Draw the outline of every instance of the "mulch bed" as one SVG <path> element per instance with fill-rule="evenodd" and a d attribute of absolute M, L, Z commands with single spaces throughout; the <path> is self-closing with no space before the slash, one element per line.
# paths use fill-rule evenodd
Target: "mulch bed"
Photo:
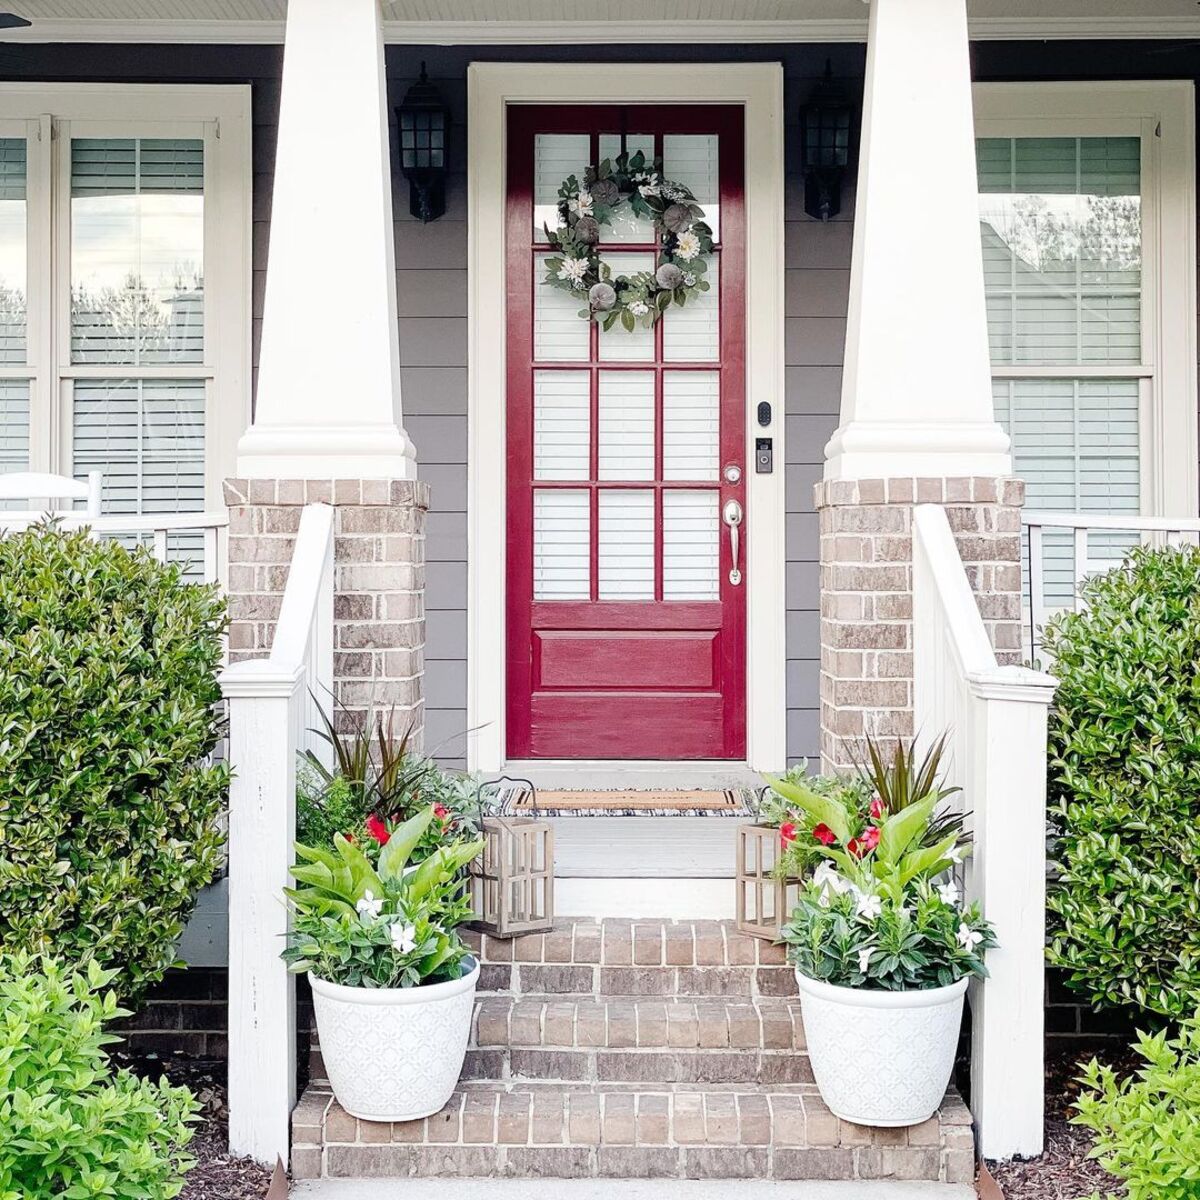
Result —
<path fill-rule="evenodd" d="M 1050 1051 L 1047 1056 L 1047 1086 L 1044 1154 L 1035 1159 L 988 1165 L 1006 1200 L 1083 1200 L 1097 1192 L 1102 1196 L 1109 1192 L 1122 1193 L 1117 1181 L 1087 1156 L 1093 1143 L 1090 1131 L 1069 1123 L 1079 1091 L 1077 1079 L 1084 1065 L 1094 1056 L 1109 1064 L 1120 1074 L 1131 1072 L 1137 1064 L 1124 1047 L 1110 1043 L 1083 1044 L 1070 1051 Z"/>
<path fill-rule="evenodd" d="M 264 1200 L 272 1173 L 251 1159 L 231 1157 L 228 1152 L 226 1129 L 227 1117 L 225 1082 L 226 1065 L 223 1061 L 191 1059 L 184 1057 L 129 1056 L 117 1053 L 114 1059 L 140 1074 L 154 1078 L 165 1074 L 172 1084 L 189 1087 L 203 1107 L 188 1150 L 197 1160 L 197 1164 L 186 1176 L 180 1200 Z"/>

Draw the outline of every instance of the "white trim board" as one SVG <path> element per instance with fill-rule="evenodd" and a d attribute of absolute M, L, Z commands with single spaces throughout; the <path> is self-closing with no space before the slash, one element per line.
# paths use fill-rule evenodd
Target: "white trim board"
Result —
<path fill-rule="evenodd" d="M 747 764 L 757 770 L 780 769 L 786 758 L 784 434 L 784 142 L 783 72 L 780 64 L 723 64 L 720 70 L 698 71 L 692 64 L 473 63 L 468 70 L 468 724 L 467 756 L 469 769 L 497 773 L 505 764 L 505 555 L 506 539 L 504 390 L 506 341 L 505 310 L 495 299 L 505 294 L 506 111 L 508 104 L 607 103 L 620 94 L 624 103 L 741 104 L 745 109 L 746 281 L 746 311 L 747 565 Z M 748 470 L 754 435 L 775 437 L 777 463 L 771 476 Z M 772 403 L 772 426 L 761 430 L 752 423 L 761 400 Z"/>
<path fill-rule="evenodd" d="M 442 21 L 384 22 L 385 43 L 401 45 L 572 45 L 599 44 L 769 44 L 864 43 L 868 24 L 865 19 L 688 21 L 681 38 L 680 24 L 673 21 Z M 266 20 L 100 20 L 38 20 L 28 29 L 6 31 L 0 41 L 12 43 L 281 44 L 284 39 L 284 22 Z M 1131 15 L 1103 17 L 983 17 L 969 22 L 972 39 L 1006 41 L 1145 39 L 1168 40 L 1200 37 L 1200 18 L 1192 15 L 1148 16 Z"/>
<path fill-rule="evenodd" d="M 1068 137 L 1138 135 L 1142 142 L 1143 252 L 1143 348 L 1141 365 L 1130 367 L 1015 368 L 998 365 L 992 371 L 996 378 L 1063 376 L 1135 377 L 1144 380 L 1141 437 L 1142 516 L 1196 516 L 1200 474 L 1200 434 L 1197 427 L 1197 336 L 1195 86 L 1189 81 L 1112 81 L 975 84 L 973 89 L 976 132 L 979 137 Z"/>

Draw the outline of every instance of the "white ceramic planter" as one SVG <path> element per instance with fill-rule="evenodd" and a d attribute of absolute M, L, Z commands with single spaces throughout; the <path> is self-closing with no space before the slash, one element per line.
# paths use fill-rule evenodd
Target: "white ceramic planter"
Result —
<path fill-rule="evenodd" d="M 940 1106 L 952 1073 L 968 979 L 963 979 L 948 987 L 908 992 L 877 991 L 840 987 L 808 978 L 796 971 L 806 1038 L 815 1079 L 824 1101 L 836 1115 L 855 1124 L 886 1127 L 916 1125 L 930 1118 Z"/>
<path fill-rule="evenodd" d="M 355 988 L 329 983 L 309 974 L 322 1056 L 336 1098 L 348 1113 L 368 1121 L 408 1121 L 431 1115 L 445 1106 L 459 1079 L 468 1042 L 480 964 L 468 958 L 472 970 L 457 980 L 419 987 L 399 989 Z"/>

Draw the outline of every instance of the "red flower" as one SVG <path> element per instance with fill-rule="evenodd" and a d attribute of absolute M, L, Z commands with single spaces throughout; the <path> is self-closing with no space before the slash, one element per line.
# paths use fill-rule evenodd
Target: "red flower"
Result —
<path fill-rule="evenodd" d="M 386 845 L 390 838 L 390 834 L 385 823 L 376 814 L 371 814 L 366 821 L 366 828 L 371 837 L 381 846 Z"/>
<path fill-rule="evenodd" d="M 786 823 L 780 826 L 780 838 L 781 846 L 786 848 L 788 844 L 795 840 L 797 835 L 796 827 L 794 823 Z"/>
<path fill-rule="evenodd" d="M 446 823 L 450 816 L 449 811 L 443 804 L 436 804 L 434 807 L 434 814 L 441 822 Z"/>
<path fill-rule="evenodd" d="M 348 843 L 353 844 L 355 843 L 355 839 L 353 833 L 346 832 L 343 836 Z"/>
<path fill-rule="evenodd" d="M 860 858 L 874 849 L 879 844 L 880 832 L 877 827 L 870 827 L 861 838 L 852 838 L 847 845 L 848 852 L 854 856 Z"/>
<path fill-rule="evenodd" d="M 870 815 L 872 819 L 877 820 L 884 818 L 887 814 L 887 810 L 881 797 L 875 796 L 872 800 L 870 806 Z"/>
<path fill-rule="evenodd" d="M 859 838 L 852 838 L 847 844 L 847 851 L 855 857 L 861 857 L 865 851 L 862 843 Z"/>
<path fill-rule="evenodd" d="M 867 852 L 872 851 L 878 846 L 880 839 L 880 828 L 872 826 L 867 830 L 863 836 L 863 844 Z"/>
<path fill-rule="evenodd" d="M 826 846 L 833 845 L 836 841 L 836 835 L 826 824 L 822 823 L 815 826 L 813 830 L 813 835 L 816 840 Z"/>

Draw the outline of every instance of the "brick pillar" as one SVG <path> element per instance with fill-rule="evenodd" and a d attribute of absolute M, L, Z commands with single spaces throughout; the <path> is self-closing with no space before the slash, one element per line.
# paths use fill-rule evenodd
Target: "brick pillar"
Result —
<path fill-rule="evenodd" d="M 901 478 L 822 481 L 815 486 L 815 503 L 819 516 L 821 567 L 821 751 L 823 770 L 850 766 L 864 733 L 887 739 L 913 736 L 912 514 L 915 503 L 943 504 L 981 614 L 1001 664 L 1021 661 L 1021 562 L 1020 511 L 1024 501 L 1024 482 L 1013 478 L 975 477 L 971 478 Z"/>
<path fill-rule="evenodd" d="M 228 479 L 224 486 L 230 518 L 229 551 L 230 659 L 260 658 L 269 654 L 302 507 L 319 501 L 335 506 L 335 603 L 334 674 L 337 699 L 351 712 L 395 706 L 399 728 L 406 714 L 414 723 L 417 736 L 423 728 L 424 582 L 424 521 L 429 501 L 428 484 L 413 480 L 312 480 Z"/>

